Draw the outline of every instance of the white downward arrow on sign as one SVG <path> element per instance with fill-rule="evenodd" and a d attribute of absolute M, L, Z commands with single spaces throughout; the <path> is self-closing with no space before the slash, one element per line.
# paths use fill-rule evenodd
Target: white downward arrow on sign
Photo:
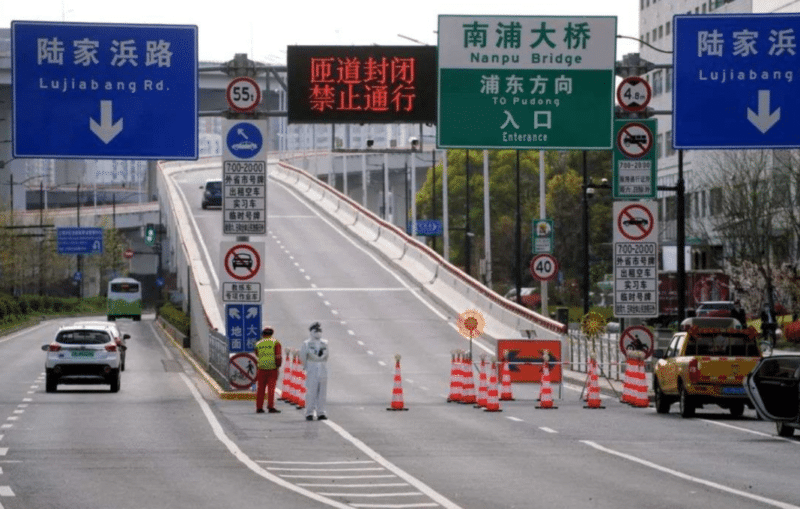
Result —
<path fill-rule="evenodd" d="M 758 90 L 758 112 L 757 114 L 748 107 L 747 116 L 749 121 L 764 134 L 780 119 L 780 108 L 777 108 L 774 112 L 770 113 L 770 90 Z"/>
<path fill-rule="evenodd" d="M 123 130 L 123 119 L 119 119 L 116 123 L 113 123 L 113 103 L 109 100 L 103 100 L 100 102 L 101 112 L 101 120 L 99 124 L 90 116 L 90 130 L 99 137 L 103 142 L 107 144 Z"/>

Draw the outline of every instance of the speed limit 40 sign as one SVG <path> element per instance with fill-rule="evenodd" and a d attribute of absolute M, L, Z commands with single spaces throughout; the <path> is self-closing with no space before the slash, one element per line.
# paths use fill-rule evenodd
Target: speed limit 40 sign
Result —
<path fill-rule="evenodd" d="M 237 77 L 232 80 L 228 86 L 226 93 L 226 99 L 231 110 L 242 113 L 248 113 L 253 111 L 261 101 L 261 91 L 256 81 L 249 77 Z"/>
<path fill-rule="evenodd" d="M 531 274 L 536 280 L 541 282 L 553 280 L 557 275 L 559 270 L 559 266 L 556 258 L 549 254 L 541 254 L 536 256 L 531 260 L 530 267 Z"/>

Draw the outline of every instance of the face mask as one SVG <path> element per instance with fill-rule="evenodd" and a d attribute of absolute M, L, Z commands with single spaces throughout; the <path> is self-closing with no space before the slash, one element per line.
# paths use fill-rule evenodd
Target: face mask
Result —
<path fill-rule="evenodd" d="M 316 339 L 320 339 L 322 335 L 322 332 L 320 331 L 313 331 L 312 333 L 312 337 L 314 337 Z"/>

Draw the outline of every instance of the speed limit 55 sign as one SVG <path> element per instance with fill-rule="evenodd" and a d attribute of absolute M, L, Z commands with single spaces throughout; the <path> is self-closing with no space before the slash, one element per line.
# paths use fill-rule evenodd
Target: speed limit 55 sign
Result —
<path fill-rule="evenodd" d="M 249 77 L 237 77 L 232 80 L 228 86 L 226 93 L 226 99 L 231 110 L 242 113 L 247 113 L 251 112 L 257 107 L 261 100 L 261 91 L 256 81 Z"/>

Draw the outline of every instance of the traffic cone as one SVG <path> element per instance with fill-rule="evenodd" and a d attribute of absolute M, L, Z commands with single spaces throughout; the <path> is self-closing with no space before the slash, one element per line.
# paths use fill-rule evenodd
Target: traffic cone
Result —
<path fill-rule="evenodd" d="M 300 401 L 300 373 L 301 369 L 299 359 L 299 353 L 296 349 L 293 353 L 292 378 L 291 394 L 291 398 L 290 402 L 295 406 L 299 405 Z"/>
<path fill-rule="evenodd" d="M 288 402 L 289 398 L 291 378 L 291 369 L 290 352 L 287 348 L 286 356 L 283 367 L 283 377 L 281 387 L 281 394 L 279 398 L 280 400 Z"/>
<path fill-rule="evenodd" d="M 454 349 L 451 353 L 451 363 L 450 386 L 450 394 L 446 402 L 458 402 L 461 398 L 461 383 L 459 375 L 459 367 L 458 352 Z"/>
<path fill-rule="evenodd" d="M 488 404 L 488 386 L 486 372 L 486 368 L 485 355 L 481 355 L 481 360 L 479 378 L 479 386 L 477 403 L 474 408 L 486 408 Z"/>
<path fill-rule="evenodd" d="M 510 370 L 508 361 L 504 358 L 502 365 L 501 388 L 500 401 L 513 401 L 514 399 L 512 391 Z"/>
<path fill-rule="evenodd" d="M 554 405 L 550 376 L 549 365 L 548 366 L 549 357 L 545 354 L 542 370 L 540 394 L 539 399 L 539 405 L 535 408 L 548 409 L 557 409 L 558 407 Z"/>
<path fill-rule="evenodd" d="M 299 410 L 305 408 L 306 400 L 306 394 L 307 390 L 306 385 L 306 374 L 299 362 L 298 363 L 298 399 L 297 406 Z"/>
<path fill-rule="evenodd" d="M 386 410 L 395 411 L 409 410 L 404 406 L 402 384 L 402 380 L 400 368 L 400 355 L 395 355 L 396 363 L 396 368 L 394 378 L 394 384 L 392 394 L 391 406 Z"/>
<path fill-rule="evenodd" d="M 484 411 L 493 412 L 498 412 L 502 411 L 500 408 L 498 390 L 498 384 L 497 375 L 496 362 L 494 359 L 491 364 L 487 400 L 487 406 Z"/>
<path fill-rule="evenodd" d="M 649 399 L 647 391 L 647 385 L 644 367 L 643 352 L 635 352 L 634 365 L 634 369 L 632 375 L 632 398 L 631 405 L 640 408 L 645 408 L 649 407 Z"/>
<path fill-rule="evenodd" d="M 476 398 L 471 356 L 466 355 L 464 359 L 464 391 L 461 403 L 468 404 L 475 404 L 477 400 Z"/>
<path fill-rule="evenodd" d="M 601 404 L 600 391 L 597 372 L 597 366 L 595 358 L 593 356 L 590 360 L 590 371 L 588 388 L 587 399 L 587 404 L 583 408 L 596 409 L 602 409 L 606 407 Z"/>
<path fill-rule="evenodd" d="M 632 404 L 633 400 L 632 378 L 631 374 L 633 369 L 632 362 L 630 356 L 626 357 L 625 379 L 624 377 L 623 392 L 620 401 L 626 404 Z"/>

